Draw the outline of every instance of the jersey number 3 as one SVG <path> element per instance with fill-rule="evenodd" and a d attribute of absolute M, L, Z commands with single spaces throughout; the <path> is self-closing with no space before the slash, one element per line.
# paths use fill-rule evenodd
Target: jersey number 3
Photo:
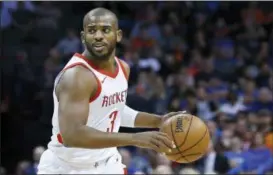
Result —
<path fill-rule="evenodd" d="M 118 111 L 113 111 L 109 116 L 109 117 L 111 120 L 111 124 L 110 128 L 107 128 L 107 132 L 113 132 L 116 118 L 118 113 Z"/>

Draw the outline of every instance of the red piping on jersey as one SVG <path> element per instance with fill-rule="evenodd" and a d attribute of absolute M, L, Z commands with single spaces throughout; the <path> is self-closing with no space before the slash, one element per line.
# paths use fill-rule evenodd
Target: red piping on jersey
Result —
<path fill-rule="evenodd" d="M 127 81 L 128 81 L 129 77 L 129 75 L 127 75 L 127 73 L 123 64 L 122 65 L 122 61 L 118 59 L 118 61 L 121 67 L 123 73 Z"/>
<path fill-rule="evenodd" d="M 128 172 L 127 168 L 124 168 L 124 175 L 127 175 L 128 173 Z"/>
<path fill-rule="evenodd" d="M 97 89 L 94 95 L 90 97 L 89 102 L 90 103 L 94 101 L 100 94 L 102 89 L 101 84 L 99 80 L 92 70 L 89 69 L 85 64 L 80 62 L 75 62 L 77 63 L 74 63 L 66 67 L 62 70 L 62 72 L 68 69 L 79 65 L 84 67 L 91 71 L 93 74 L 97 82 Z"/>
<path fill-rule="evenodd" d="M 57 139 L 59 143 L 63 144 L 63 140 L 61 134 L 59 132 L 57 135 Z"/>
<path fill-rule="evenodd" d="M 92 72 L 97 82 L 97 89 L 95 94 L 91 97 L 90 96 L 89 103 L 90 103 L 97 99 L 97 98 L 100 94 L 102 89 L 101 84 L 99 80 L 92 70 L 89 69 L 85 64 L 80 62 L 75 62 L 77 63 L 74 63 L 66 67 L 62 70 L 62 72 L 68 69 L 79 65 L 80 66 L 82 66 L 86 68 Z M 57 139 L 59 143 L 63 144 L 63 140 L 61 135 L 59 132 L 57 135 Z"/>
<path fill-rule="evenodd" d="M 119 66 L 117 66 L 115 72 L 108 72 L 102 69 L 97 67 L 94 63 L 92 63 L 90 59 L 87 58 L 81 54 L 77 53 L 76 53 L 73 55 L 84 60 L 94 69 L 102 74 L 103 74 L 112 78 L 116 78 L 116 77 L 118 74 L 119 70 Z"/>
<path fill-rule="evenodd" d="M 77 63 L 74 63 L 66 67 L 62 70 L 62 72 L 70 68 L 74 67 L 78 65 L 82 66 L 88 69 L 89 69 L 85 64 L 80 62 L 75 62 Z"/>
<path fill-rule="evenodd" d="M 101 82 L 100 81 L 97 77 L 94 72 L 92 72 L 94 75 L 96 79 L 97 83 L 97 89 L 94 95 L 90 98 L 89 103 L 90 103 L 96 100 L 99 96 L 102 90 Z"/>

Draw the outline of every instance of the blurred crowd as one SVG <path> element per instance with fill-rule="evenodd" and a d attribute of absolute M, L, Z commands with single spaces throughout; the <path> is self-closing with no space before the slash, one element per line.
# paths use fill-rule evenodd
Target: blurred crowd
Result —
<path fill-rule="evenodd" d="M 185 110 L 203 119 L 207 124 L 211 137 L 211 143 L 208 151 L 204 157 L 192 164 L 180 164 L 169 161 L 165 156 L 149 150 L 132 147 L 120 148 L 124 163 L 128 168 L 130 174 L 234 174 L 245 173 L 262 174 L 273 172 L 273 159 L 272 155 L 273 147 L 273 99 L 272 95 L 273 81 L 273 28 L 272 24 L 273 16 L 273 2 L 230 2 L 226 1 L 178 2 L 161 1 L 153 2 L 58 2 L 44 1 L 38 2 L 26 1 L 0 1 L 1 33 L 0 56 L 2 73 L 1 80 L 1 101 L 0 105 L 1 119 L 1 174 L 7 174 L 26 175 L 35 174 L 40 157 L 46 147 L 51 135 L 51 120 L 53 109 L 53 102 L 52 95 L 54 78 L 75 52 L 81 53 L 84 49 L 81 43 L 79 35 L 82 28 L 82 20 L 85 13 L 96 7 L 105 7 L 116 13 L 119 19 L 119 25 L 123 32 L 123 42 L 117 46 L 117 56 L 127 62 L 131 68 L 127 103 L 134 109 L 161 114 L 171 111 Z M 146 129 L 135 129 L 121 128 L 121 132 L 130 132 L 143 131 Z"/>

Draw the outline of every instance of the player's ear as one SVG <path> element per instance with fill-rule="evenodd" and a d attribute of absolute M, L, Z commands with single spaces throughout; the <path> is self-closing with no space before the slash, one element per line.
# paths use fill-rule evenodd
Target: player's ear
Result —
<path fill-rule="evenodd" d="M 81 31 L 80 35 L 81 33 L 81 40 L 84 45 L 85 43 L 84 31 Z"/>
<path fill-rule="evenodd" d="M 117 42 L 119 43 L 122 39 L 122 30 L 118 29 L 120 30 L 117 30 Z"/>

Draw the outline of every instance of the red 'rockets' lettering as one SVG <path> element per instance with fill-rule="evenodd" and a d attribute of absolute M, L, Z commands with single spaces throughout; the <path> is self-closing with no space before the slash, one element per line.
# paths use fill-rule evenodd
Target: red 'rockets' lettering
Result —
<path fill-rule="evenodd" d="M 127 95 L 127 90 L 123 90 L 125 91 L 117 92 L 108 96 L 103 96 L 102 108 L 103 107 L 107 107 L 118 103 L 125 102 Z"/>

